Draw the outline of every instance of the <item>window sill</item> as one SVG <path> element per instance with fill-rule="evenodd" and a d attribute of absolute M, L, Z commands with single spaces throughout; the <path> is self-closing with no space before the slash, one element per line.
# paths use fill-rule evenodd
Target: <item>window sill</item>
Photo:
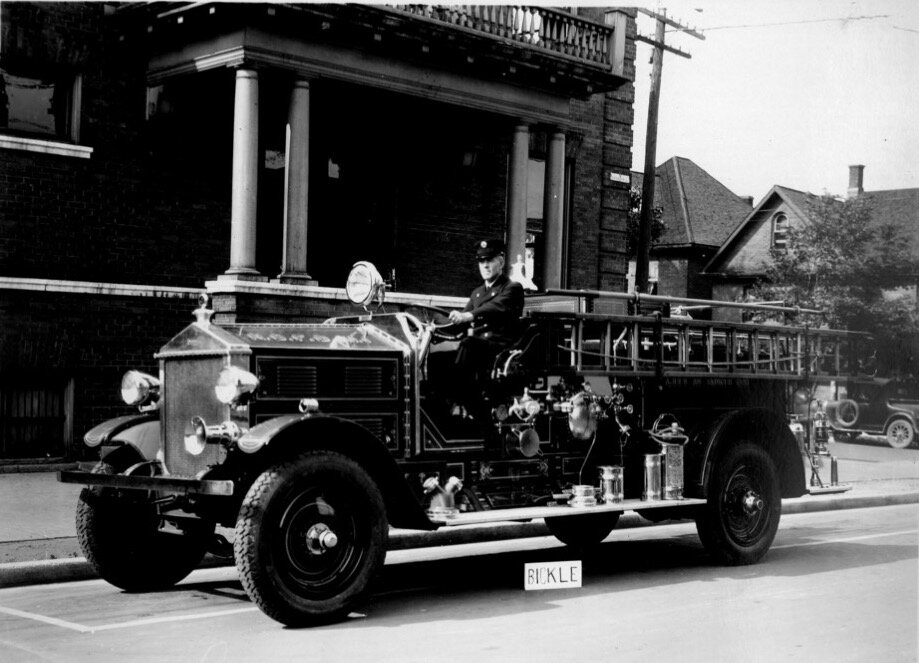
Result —
<path fill-rule="evenodd" d="M 0 149 L 9 149 L 87 159 L 91 157 L 93 151 L 91 147 L 60 142 L 10 136 L 0 135 Z"/>

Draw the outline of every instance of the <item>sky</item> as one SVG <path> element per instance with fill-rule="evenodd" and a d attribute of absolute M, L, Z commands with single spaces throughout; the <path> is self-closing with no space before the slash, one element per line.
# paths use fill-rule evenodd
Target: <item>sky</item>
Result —
<path fill-rule="evenodd" d="M 919 0 L 673 0 L 659 3 L 637 2 L 631 4 L 655 10 L 666 9 L 668 17 L 705 35 L 704 41 L 669 27 L 664 41 L 691 54 L 691 59 L 665 52 L 662 73 L 655 163 L 659 165 L 675 155 L 692 160 L 736 194 L 761 200 L 775 184 L 818 194 L 844 195 L 848 186 L 849 165 L 864 164 L 864 189 L 869 191 L 919 187 Z M 633 170 L 644 170 L 652 46 L 637 43 Z M 651 18 L 638 14 L 638 32 L 653 38 L 655 27 Z"/>

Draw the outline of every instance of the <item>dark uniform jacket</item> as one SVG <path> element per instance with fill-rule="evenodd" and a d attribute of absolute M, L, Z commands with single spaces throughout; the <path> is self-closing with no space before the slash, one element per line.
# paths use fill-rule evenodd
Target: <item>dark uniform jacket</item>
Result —
<path fill-rule="evenodd" d="M 519 326 L 524 304 L 524 291 L 521 284 L 510 280 L 507 276 L 502 274 L 495 281 L 491 287 L 481 285 L 472 292 L 463 311 L 475 314 L 472 325 L 473 335 L 499 345 L 508 345 L 516 341 L 520 333 Z"/>

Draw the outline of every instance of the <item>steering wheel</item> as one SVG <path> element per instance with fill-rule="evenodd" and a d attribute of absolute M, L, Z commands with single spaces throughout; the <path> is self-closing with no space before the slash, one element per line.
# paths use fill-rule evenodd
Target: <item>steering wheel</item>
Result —
<path fill-rule="evenodd" d="M 451 323 L 448 318 L 450 311 L 433 305 L 416 304 L 409 307 L 404 311 L 419 327 L 419 334 L 429 330 L 431 337 L 431 343 L 461 340 L 466 334 L 466 323 Z"/>

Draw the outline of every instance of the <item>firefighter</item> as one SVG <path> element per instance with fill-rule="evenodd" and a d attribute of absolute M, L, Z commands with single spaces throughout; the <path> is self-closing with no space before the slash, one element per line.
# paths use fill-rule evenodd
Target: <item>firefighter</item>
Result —
<path fill-rule="evenodd" d="M 483 284 L 472 291 L 468 302 L 462 311 L 452 311 L 448 317 L 453 324 L 470 324 L 468 335 L 460 342 L 456 358 L 456 395 L 459 408 L 454 407 L 454 414 L 461 413 L 462 409 L 475 413 L 481 401 L 481 385 L 490 375 L 495 359 L 500 352 L 517 340 L 524 303 L 524 291 L 521 284 L 511 280 L 504 274 L 505 260 L 505 249 L 502 241 L 493 239 L 478 241 L 475 246 L 475 255 Z"/>

